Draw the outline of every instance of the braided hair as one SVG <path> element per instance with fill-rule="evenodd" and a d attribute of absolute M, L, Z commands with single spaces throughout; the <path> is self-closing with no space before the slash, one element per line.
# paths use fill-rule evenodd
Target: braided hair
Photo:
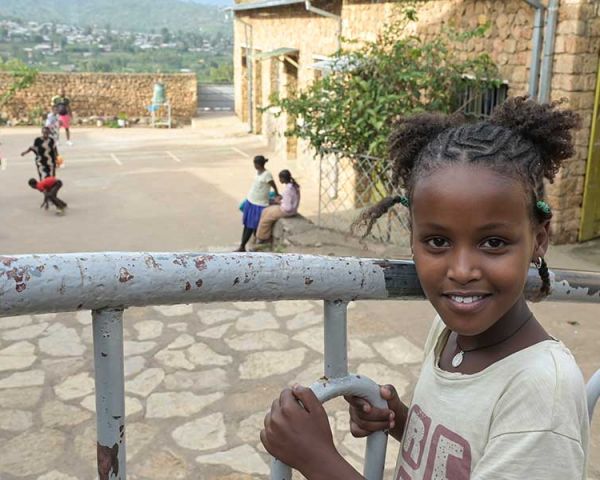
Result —
<path fill-rule="evenodd" d="M 389 140 L 389 151 L 393 174 L 392 183 L 395 188 L 405 189 L 405 197 L 389 197 L 363 212 L 354 223 L 352 229 L 364 228 L 365 236 L 369 234 L 375 222 L 395 204 L 405 201 L 410 202 L 416 182 L 425 175 L 450 164 L 473 164 L 485 166 L 521 182 L 530 199 L 532 221 L 542 223 L 552 218 L 551 210 L 537 207 L 544 198 L 544 178 L 552 183 L 563 161 L 574 155 L 572 130 L 580 125 L 580 117 L 571 110 L 558 108 L 562 102 L 540 104 L 526 97 L 512 97 L 495 109 L 491 119 L 475 123 L 468 122 L 462 115 L 444 115 L 425 113 L 398 119 Z M 544 261 L 539 273 L 542 280 L 541 296 L 549 294 L 550 280 L 547 266 Z"/>

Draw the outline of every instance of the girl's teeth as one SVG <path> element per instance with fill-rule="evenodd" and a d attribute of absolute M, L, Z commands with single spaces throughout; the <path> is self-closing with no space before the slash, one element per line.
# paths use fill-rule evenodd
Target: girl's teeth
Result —
<path fill-rule="evenodd" d="M 467 297 L 455 296 L 451 296 L 452 299 L 457 302 L 460 303 L 470 304 L 483 298 L 482 296 L 471 296 Z"/>

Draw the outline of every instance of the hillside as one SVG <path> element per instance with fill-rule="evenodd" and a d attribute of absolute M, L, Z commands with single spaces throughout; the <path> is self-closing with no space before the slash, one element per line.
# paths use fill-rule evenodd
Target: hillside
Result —
<path fill-rule="evenodd" d="M 223 11 L 223 6 L 232 3 L 227 0 L 205 0 L 212 5 L 202 4 L 195 0 L 40 0 L 0 0 L 0 17 L 16 17 L 28 21 L 60 23 L 83 26 L 92 25 L 103 26 L 110 25 L 112 29 L 134 31 L 159 31 L 163 26 L 172 31 L 200 31 L 210 33 L 230 30 L 231 21 Z"/>

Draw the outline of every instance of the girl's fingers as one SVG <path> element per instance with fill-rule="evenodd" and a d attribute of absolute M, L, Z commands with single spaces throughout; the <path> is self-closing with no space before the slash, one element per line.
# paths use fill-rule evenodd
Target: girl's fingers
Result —
<path fill-rule="evenodd" d="M 385 421 L 369 422 L 365 422 L 352 420 L 351 425 L 353 424 L 360 429 L 366 431 L 370 433 L 383 430 L 390 429 L 391 427 L 389 419 Z"/>
<path fill-rule="evenodd" d="M 387 409 L 380 409 L 371 407 L 366 411 L 363 409 L 358 409 L 351 407 L 350 412 L 351 417 L 367 422 L 380 421 L 384 421 L 389 420 L 390 416 L 396 415 L 391 410 Z"/>

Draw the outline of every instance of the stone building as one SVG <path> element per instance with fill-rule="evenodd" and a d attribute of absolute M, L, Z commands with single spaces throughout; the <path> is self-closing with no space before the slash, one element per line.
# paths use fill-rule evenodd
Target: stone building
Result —
<path fill-rule="evenodd" d="M 502 79 L 506 81 L 509 95 L 535 94 L 542 100 L 565 98 L 583 117 L 583 127 L 576 135 L 577 154 L 564 167 L 554 184 L 549 186 L 548 195 L 554 211 L 553 229 L 554 241 L 563 243 L 600 237 L 600 129 L 592 128 L 598 119 L 598 93 L 600 34 L 600 2 L 595 0 L 427 0 L 418 4 L 418 22 L 412 26 L 414 32 L 425 37 L 435 35 L 450 22 L 459 28 L 473 28 L 490 21 L 491 26 L 483 39 L 474 39 L 462 45 L 465 52 L 487 52 L 498 65 Z M 340 45 L 341 37 L 366 41 L 375 39 L 382 26 L 398 14 L 398 2 L 366 0 L 238 0 L 233 9 L 235 16 L 235 36 L 234 55 L 236 112 L 255 134 L 263 134 L 280 155 L 297 159 L 298 164 L 318 174 L 318 165 L 311 150 L 301 141 L 283 136 L 287 123 L 295 120 L 267 109 L 270 95 L 276 91 L 284 97 L 288 91 L 305 88 L 320 74 L 319 63 L 334 53 Z"/>

